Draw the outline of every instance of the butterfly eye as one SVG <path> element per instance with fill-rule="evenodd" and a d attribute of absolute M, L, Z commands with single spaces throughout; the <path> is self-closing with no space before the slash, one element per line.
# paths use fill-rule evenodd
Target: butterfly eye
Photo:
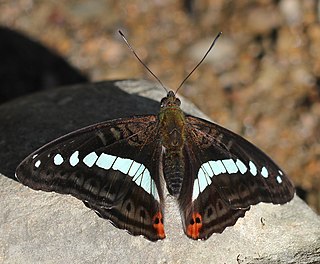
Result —
<path fill-rule="evenodd" d="M 160 103 L 160 107 L 163 108 L 165 105 L 166 100 L 165 99 L 167 98 L 163 98 Z"/>
<path fill-rule="evenodd" d="M 180 99 L 176 98 L 175 102 L 178 107 L 179 105 L 180 107 L 181 103 Z"/>

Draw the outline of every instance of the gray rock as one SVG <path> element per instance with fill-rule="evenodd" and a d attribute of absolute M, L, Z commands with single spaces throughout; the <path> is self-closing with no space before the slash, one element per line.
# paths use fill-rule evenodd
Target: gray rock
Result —
<path fill-rule="evenodd" d="M 259 204 L 251 208 L 244 218 L 239 219 L 235 225 L 226 229 L 222 234 L 215 234 L 205 241 L 192 241 L 184 235 L 177 205 L 172 197 L 167 196 L 165 213 L 167 239 L 153 243 L 141 237 L 134 237 L 114 227 L 107 221 L 98 217 L 80 201 L 70 196 L 33 190 L 7 177 L 0 176 L 1 189 L 0 193 L 2 200 L 0 204 L 0 263 L 201 263 L 320 263 L 320 219 L 298 196 L 286 205 Z M 15 143 L 8 134 L 1 135 L 1 142 L 6 141 L 8 150 L 16 151 L 20 149 L 15 144 L 19 143 L 29 146 L 20 146 L 21 150 L 32 152 L 31 146 L 50 140 L 65 130 L 73 129 L 89 121 L 96 122 L 101 118 L 113 118 L 117 116 L 111 108 L 124 112 L 120 114 L 140 113 L 144 107 L 146 113 L 155 112 L 158 104 L 137 95 L 151 96 L 158 100 L 166 94 L 148 81 L 127 81 L 109 82 L 59 89 L 16 100 L 12 106 L 11 125 L 17 129 L 7 127 L 5 115 L 0 116 L 0 123 L 5 125 L 15 137 L 24 131 L 23 140 Z M 20 115 L 25 115 L 29 107 L 39 114 L 30 118 L 38 129 L 41 123 L 47 123 L 44 117 L 49 114 L 38 110 L 42 104 L 52 107 L 52 128 L 60 122 L 60 126 L 70 118 L 76 122 L 67 122 L 65 128 L 48 133 L 49 129 L 35 130 L 37 140 L 33 139 L 33 145 L 23 143 L 33 135 L 28 129 L 19 130 L 15 121 L 19 116 L 18 106 L 20 103 Z M 119 87 L 136 95 L 129 95 L 115 88 Z M 186 111 L 198 115 L 195 111 L 185 107 Z M 29 127 L 31 120 L 27 119 L 25 127 Z M 11 107 L 7 105 L 0 108 L 4 110 Z M 128 103 L 126 107 L 120 105 L 124 102 Z M 20 116 L 20 126 L 24 125 L 22 121 Z M 88 116 L 93 119 L 84 121 Z M 183 101 L 183 107 L 188 106 Z M 10 167 L 7 172 L 13 171 Z M 41 133 L 44 134 L 39 141 Z M 3 164 L 8 164 L 1 159 Z"/>

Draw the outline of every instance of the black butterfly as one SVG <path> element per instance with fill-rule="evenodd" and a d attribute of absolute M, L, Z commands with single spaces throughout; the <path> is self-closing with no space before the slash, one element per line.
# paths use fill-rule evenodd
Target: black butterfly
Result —
<path fill-rule="evenodd" d="M 294 197 L 294 186 L 283 171 L 262 151 L 238 135 L 218 125 L 196 117 L 184 114 L 180 108 L 180 100 L 170 90 L 161 102 L 159 115 L 146 115 L 107 121 L 78 130 L 62 137 L 44 146 L 27 157 L 17 168 L 16 176 L 20 182 L 36 190 L 53 191 L 65 194 L 70 194 L 84 201 L 86 205 L 94 210 L 102 217 L 108 219 L 118 228 L 125 229 L 134 235 L 142 235 L 153 241 L 165 238 L 163 219 L 163 187 L 165 182 L 169 193 L 177 198 L 180 208 L 184 230 L 187 236 L 194 239 L 206 239 L 216 232 L 220 233 L 228 226 L 234 225 L 239 217 L 243 217 L 250 206 L 262 202 L 284 204 Z"/>

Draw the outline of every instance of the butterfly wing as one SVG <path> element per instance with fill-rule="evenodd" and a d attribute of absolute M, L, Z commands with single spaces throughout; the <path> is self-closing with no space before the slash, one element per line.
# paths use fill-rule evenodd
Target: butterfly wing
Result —
<path fill-rule="evenodd" d="M 186 172 L 190 175 L 185 175 L 179 202 L 186 234 L 195 239 L 205 239 L 215 232 L 221 232 L 228 226 L 235 224 L 238 218 L 243 216 L 250 206 L 262 202 L 277 204 L 283 204 L 291 200 L 294 194 L 294 186 L 287 176 L 269 157 L 256 147 L 240 136 L 216 124 L 191 116 L 187 116 L 187 143 L 184 150 L 186 163 L 193 164 Z"/>
<path fill-rule="evenodd" d="M 70 194 L 86 202 L 88 206 L 97 212 L 101 217 L 109 219 L 113 224 L 119 228 L 128 230 L 132 235 L 142 235 L 151 240 L 157 240 L 165 237 L 162 217 L 163 213 L 162 202 L 163 198 L 159 164 L 151 161 L 158 159 L 161 154 L 161 146 L 155 139 L 157 132 L 156 115 L 120 119 L 101 123 L 78 130 L 60 138 L 44 146 L 27 157 L 18 167 L 16 171 L 16 176 L 19 181 L 35 190 L 52 191 L 64 194 Z"/>

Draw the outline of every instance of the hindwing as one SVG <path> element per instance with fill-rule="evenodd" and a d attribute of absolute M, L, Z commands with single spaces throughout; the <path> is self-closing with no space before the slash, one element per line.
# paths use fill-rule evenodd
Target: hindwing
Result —
<path fill-rule="evenodd" d="M 187 141 L 185 149 L 185 163 L 193 164 L 185 176 L 181 194 L 179 200 L 185 231 L 188 237 L 205 239 L 215 232 L 222 232 L 226 227 L 234 224 L 239 217 L 243 217 L 245 213 L 251 206 L 260 202 L 265 202 L 277 204 L 283 204 L 291 200 L 294 194 L 294 186 L 285 173 L 264 153 L 242 137 L 216 124 L 191 116 L 186 116 L 187 130 Z"/>

